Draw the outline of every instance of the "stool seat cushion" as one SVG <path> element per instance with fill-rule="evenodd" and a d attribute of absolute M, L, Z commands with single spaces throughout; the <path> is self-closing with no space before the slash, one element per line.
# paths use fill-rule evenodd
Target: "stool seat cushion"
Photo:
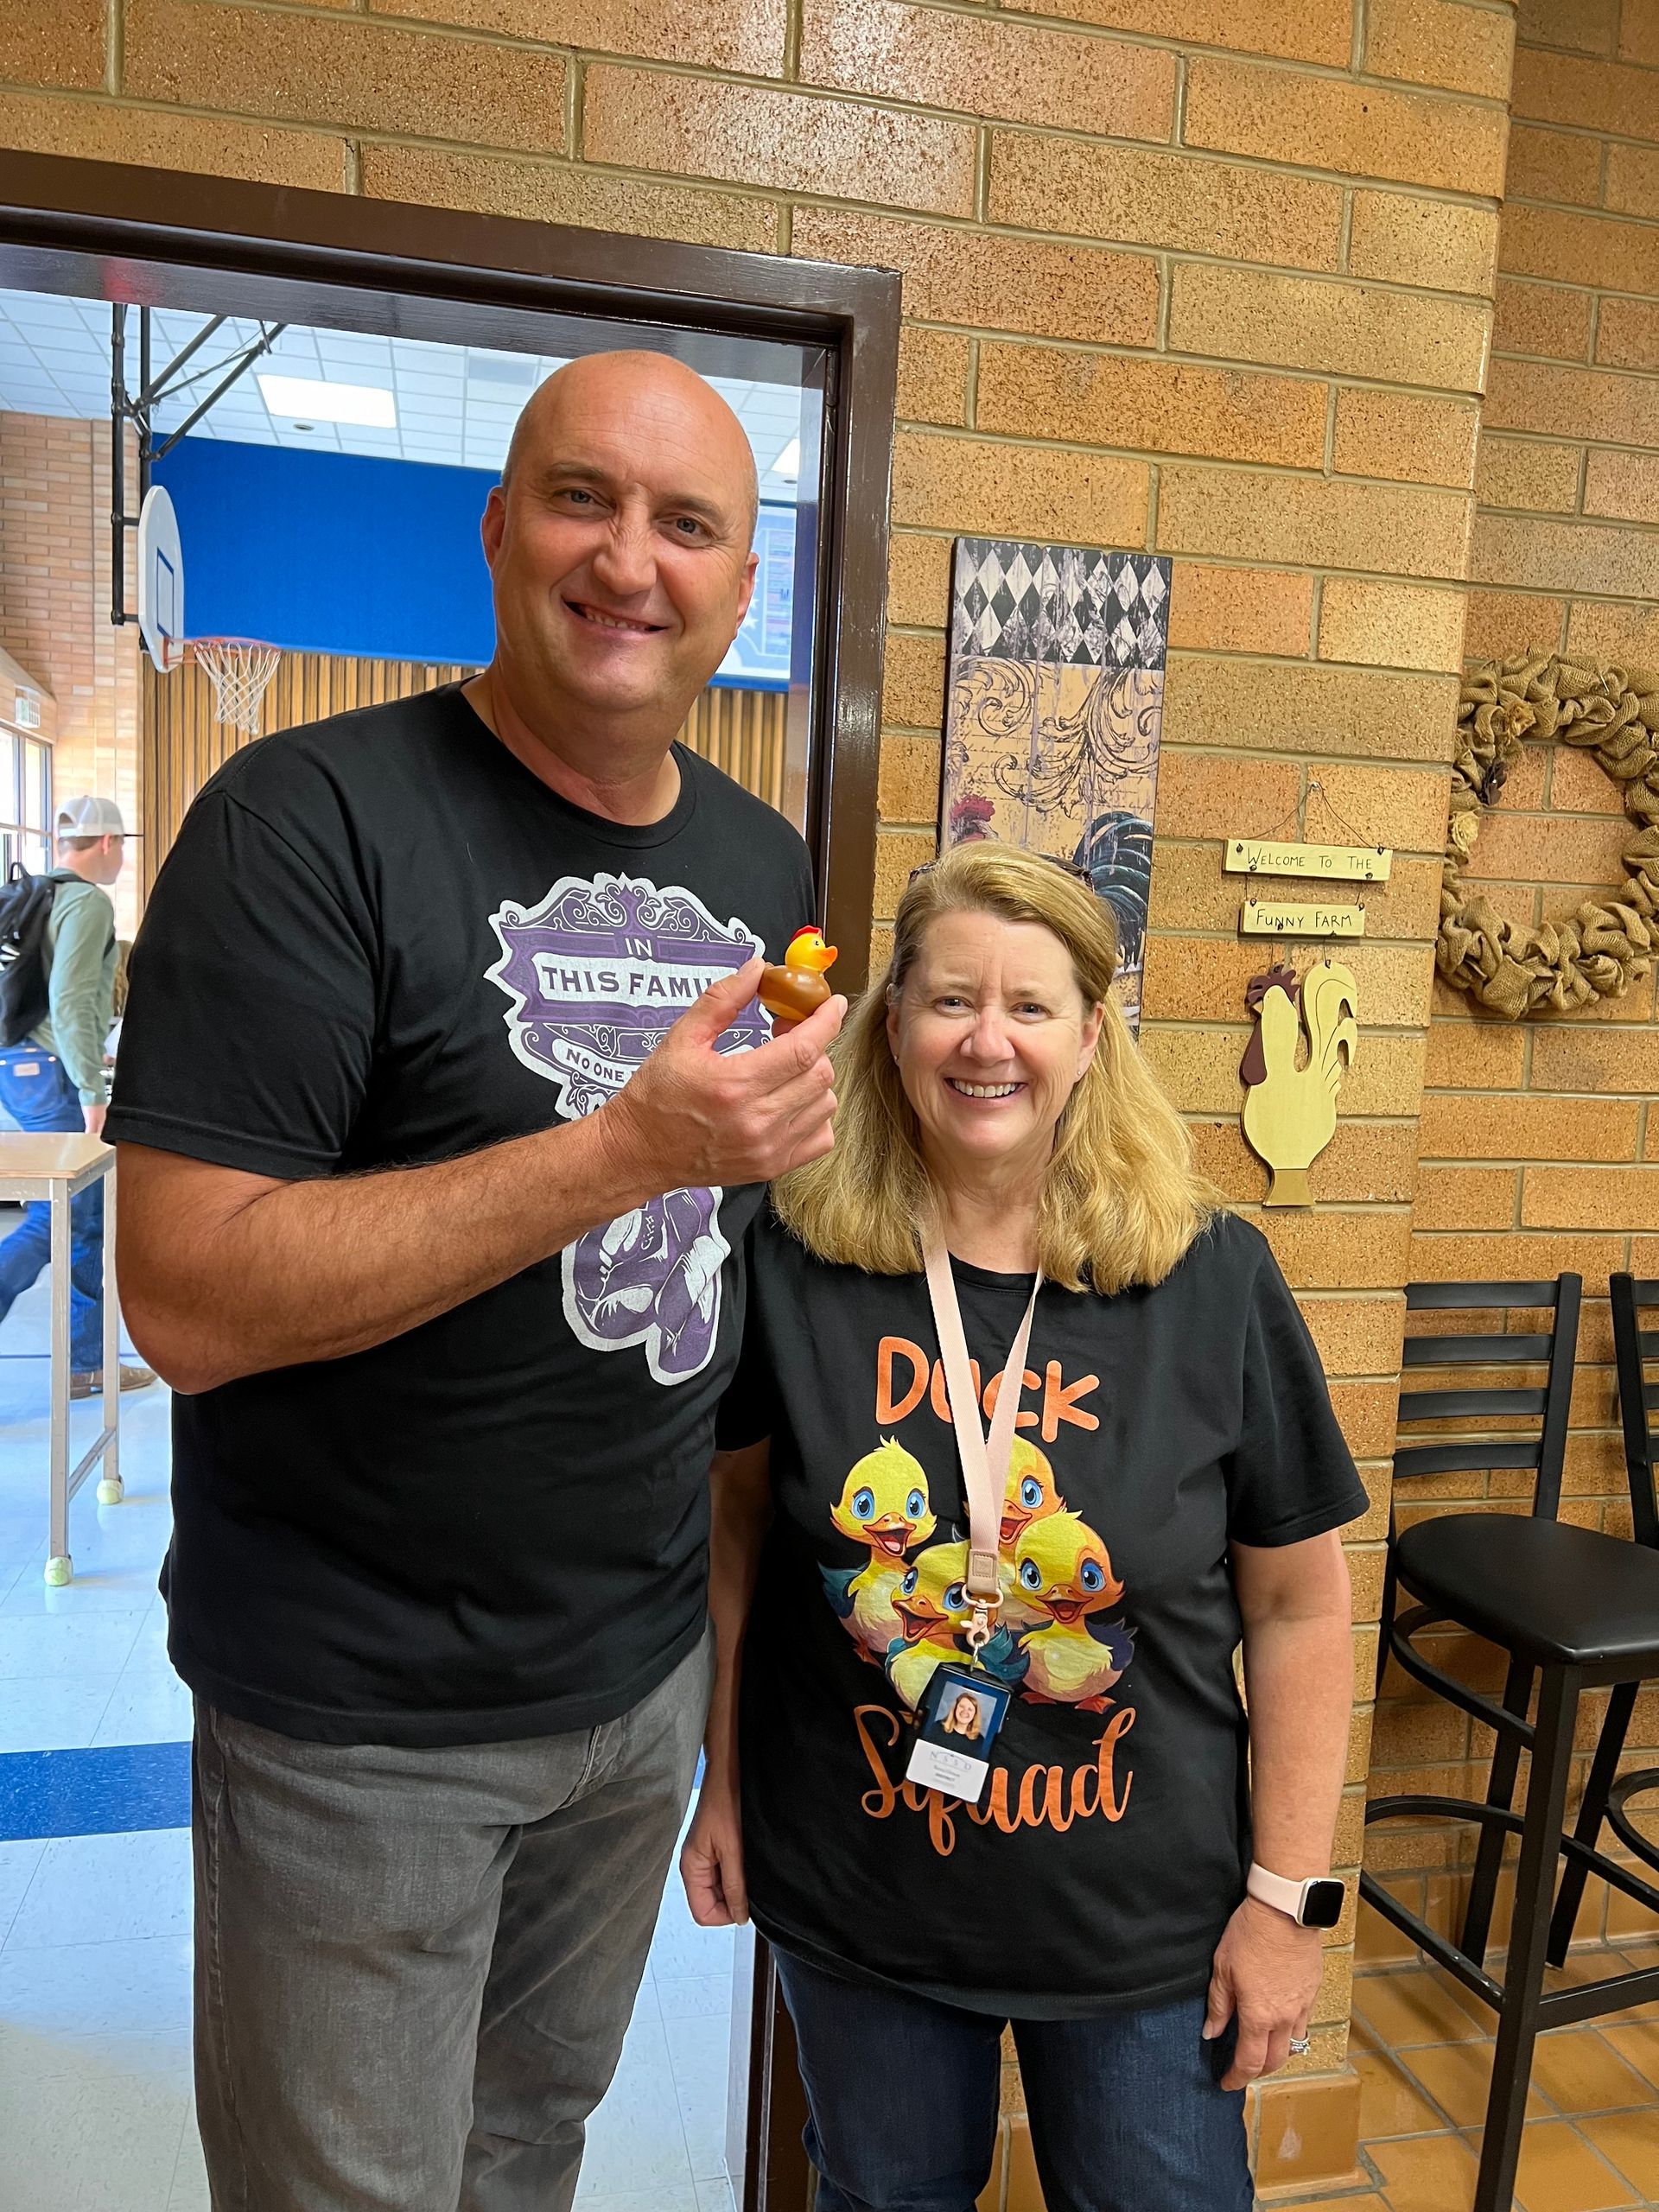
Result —
<path fill-rule="evenodd" d="M 1400 1533 L 1395 1544 L 1397 1580 L 1418 1600 L 1535 1664 L 1593 1665 L 1624 1661 L 1632 1681 L 1659 1675 L 1659 1550 L 1541 1517 L 1465 1513 L 1427 1519 Z"/>

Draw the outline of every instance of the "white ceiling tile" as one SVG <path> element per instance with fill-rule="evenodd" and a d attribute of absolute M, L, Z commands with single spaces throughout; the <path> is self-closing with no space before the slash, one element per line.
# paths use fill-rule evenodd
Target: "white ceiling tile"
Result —
<path fill-rule="evenodd" d="M 80 327 L 80 318 L 73 300 L 48 295 L 28 296 L 31 302 L 27 319 L 34 327 L 43 329 L 60 328 L 73 329 Z"/>
<path fill-rule="evenodd" d="M 439 341 L 318 328 L 284 328 L 260 359 L 289 372 L 391 385 L 397 401 L 400 430 L 358 434 L 323 423 L 304 433 L 270 418 L 251 376 L 235 385 L 191 434 L 297 450 L 404 454 L 428 465 L 460 465 L 495 472 L 502 463 L 512 426 L 531 391 L 569 357 L 518 353 L 509 349 L 446 346 Z M 0 293 L 0 406 L 99 420 L 107 412 L 110 313 L 105 302 L 48 294 Z M 791 388 L 727 377 L 713 380 L 737 409 L 763 469 L 798 428 L 802 396 Z M 240 315 L 224 321 L 186 369 L 191 383 L 157 409 L 157 428 L 170 433 L 205 397 L 233 359 L 259 335 L 258 322 Z M 152 374 L 160 374 L 210 319 L 199 314 L 157 309 L 152 321 Z M 129 383 L 137 381 L 137 316 L 126 319 Z M 789 501 L 793 488 L 767 477 L 762 485 L 767 498 Z"/>
<path fill-rule="evenodd" d="M 412 395 L 427 394 L 451 397 L 459 395 L 465 384 L 458 365 L 454 370 L 441 372 L 435 369 L 427 369 L 400 371 L 397 376 L 397 388 Z"/>

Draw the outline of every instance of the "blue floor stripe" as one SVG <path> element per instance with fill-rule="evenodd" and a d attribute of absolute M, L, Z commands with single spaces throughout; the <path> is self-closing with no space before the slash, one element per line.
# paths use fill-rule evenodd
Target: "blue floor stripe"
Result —
<path fill-rule="evenodd" d="M 176 1828 L 190 1825 L 190 1744 L 176 1743 L 0 1754 L 0 1842 Z M 705 1764 L 700 1753 L 695 1781 L 700 1785 Z"/>
<path fill-rule="evenodd" d="M 190 1745 L 182 1742 L 0 1755 L 0 1842 L 182 1827 L 189 1825 Z"/>

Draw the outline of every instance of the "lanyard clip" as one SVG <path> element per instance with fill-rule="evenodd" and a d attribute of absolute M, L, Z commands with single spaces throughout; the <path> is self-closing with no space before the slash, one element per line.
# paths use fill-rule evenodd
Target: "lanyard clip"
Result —
<path fill-rule="evenodd" d="M 977 1653 L 989 1642 L 994 1631 L 992 1618 L 1002 1605 L 1002 1594 L 997 1572 L 997 1554 L 993 1552 L 970 1550 L 964 1589 L 972 1607 L 972 1618 L 964 1637 L 970 1651 Z"/>

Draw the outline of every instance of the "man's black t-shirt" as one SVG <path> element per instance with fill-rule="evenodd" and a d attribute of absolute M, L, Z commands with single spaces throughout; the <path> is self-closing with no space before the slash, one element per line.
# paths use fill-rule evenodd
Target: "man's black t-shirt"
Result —
<path fill-rule="evenodd" d="M 1216 1219 L 1162 1284 L 1103 1297 L 1044 1286 L 1037 1303 L 1001 1529 L 1001 1622 L 985 1662 L 1014 1691 L 976 1807 L 905 1782 L 918 1702 L 938 1664 L 965 1664 L 966 1504 L 925 1278 L 874 1276 L 816 1260 L 766 1215 L 753 1231 L 747 1328 L 739 1376 L 720 1414 L 721 1442 L 732 1449 L 770 1434 L 774 1510 L 745 1644 L 740 1739 L 746 1871 L 755 1923 L 770 1939 L 823 1967 L 1007 2016 L 1067 2018 L 1200 1993 L 1249 1864 L 1245 1726 L 1231 1663 L 1241 1624 L 1229 1569 L 1229 1543 L 1281 1547 L 1338 1528 L 1367 1508 L 1306 1327 L 1262 1236 L 1235 1217 Z M 997 1385 L 1032 1286 L 953 1263 L 976 1387 Z"/>
<path fill-rule="evenodd" d="M 440 1317 L 365 1353 L 262 1374 L 174 1402 L 174 1540 L 165 1574 L 174 1662 L 192 1688 L 236 1716 L 300 1738 L 418 1745 L 507 1739 L 598 1725 L 648 1694 L 694 1645 L 705 1622 L 706 1478 L 715 1414 L 741 1337 L 743 1235 L 760 1198 L 758 1187 L 673 1192 Z M 699 991 L 763 947 L 773 960 L 812 912 L 811 876 L 803 841 L 773 811 L 681 747 L 679 799 L 657 824 L 620 826 L 565 804 L 521 765 L 453 687 L 272 737 L 238 753 L 202 791 L 161 873 L 137 941 L 109 1136 L 290 1181 L 440 1161 L 582 1116 L 611 1096 Z M 734 1052 L 764 1042 L 767 1018 L 752 1003 L 721 1042 Z"/>

